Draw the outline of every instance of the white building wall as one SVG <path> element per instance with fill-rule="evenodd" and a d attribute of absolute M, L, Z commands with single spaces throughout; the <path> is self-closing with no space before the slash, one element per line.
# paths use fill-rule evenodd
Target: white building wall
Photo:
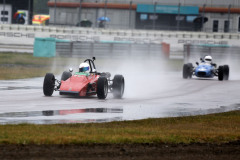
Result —
<path fill-rule="evenodd" d="M 6 3 L 5 7 L 5 9 L 3 5 L 0 5 L 0 24 L 11 24 L 12 18 L 12 6 L 11 5 L 7 5 Z M 3 15 L 3 11 L 5 10 L 8 14 L 7 15 Z"/>

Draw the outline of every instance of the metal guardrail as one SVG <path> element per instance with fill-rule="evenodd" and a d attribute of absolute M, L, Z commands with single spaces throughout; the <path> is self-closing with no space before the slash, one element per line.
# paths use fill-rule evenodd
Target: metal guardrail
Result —
<path fill-rule="evenodd" d="M 127 57 L 134 56 L 138 57 L 151 56 L 158 57 L 162 56 L 162 52 L 161 50 L 162 48 L 160 44 L 134 44 L 128 43 L 130 44 L 118 43 L 101 43 L 81 42 L 73 42 L 67 43 L 57 42 L 56 45 L 56 55 L 58 56 L 77 57 L 86 58 L 95 56 L 98 57 L 116 57 L 114 58 L 121 57 Z"/>
<path fill-rule="evenodd" d="M 4 44 L 0 43 L 0 51 L 5 52 L 11 52 L 26 53 L 33 53 L 33 45 L 27 44 Z"/>

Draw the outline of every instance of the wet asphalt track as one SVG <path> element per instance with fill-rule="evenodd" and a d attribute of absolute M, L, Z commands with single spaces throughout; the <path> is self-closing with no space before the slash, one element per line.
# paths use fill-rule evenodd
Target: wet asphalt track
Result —
<path fill-rule="evenodd" d="M 125 76 L 126 86 L 125 94 L 123 99 L 113 99 L 111 94 L 109 94 L 106 100 L 99 100 L 96 96 L 80 98 L 61 96 L 55 91 L 52 97 L 46 97 L 43 95 L 42 88 L 43 78 L 39 78 L 19 80 L 0 81 L 0 124 L 13 123 L 29 123 L 42 124 L 65 123 L 78 123 L 101 122 L 117 121 L 164 117 L 195 115 L 222 112 L 240 109 L 240 78 L 236 77 L 232 77 L 229 81 L 219 81 L 216 79 L 200 79 L 194 78 L 190 80 L 185 80 L 181 78 L 181 73 L 179 72 L 161 73 L 162 79 L 152 77 L 152 83 L 144 83 L 145 80 L 140 81 L 141 86 L 133 81 L 134 78 L 128 75 Z"/>

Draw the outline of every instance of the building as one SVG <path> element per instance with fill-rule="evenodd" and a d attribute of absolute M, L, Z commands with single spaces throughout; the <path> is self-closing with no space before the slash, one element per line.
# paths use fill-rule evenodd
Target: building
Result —
<path fill-rule="evenodd" d="M 24 24 L 31 24 L 33 9 L 33 0 L 0 0 L 0 24 L 9 24 L 20 23 L 20 22 Z M 18 11 L 22 13 L 23 18 L 19 17 L 22 15 L 16 16 Z"/>
<path fill-rule="evenodd" d="M 202 31 L 213 32 L 240 32 L 240 0 L 232 0 L 228 1 L 224 0 L 208 0 L 203 1 L 187 0 L 167 0 L 169 1 L 161 0 L 51 0 L 48 2 L 50 17 L 51 15 L 50 24 L 59 25 L 65 25 L 74 26 L 84 20 L 90 21 L 93 27 L 99 27 L 99 17 L 107 17 L 111 20 L 106 22 L 104 27 L 118 29 L 143 29 L 166 30 Z"/>

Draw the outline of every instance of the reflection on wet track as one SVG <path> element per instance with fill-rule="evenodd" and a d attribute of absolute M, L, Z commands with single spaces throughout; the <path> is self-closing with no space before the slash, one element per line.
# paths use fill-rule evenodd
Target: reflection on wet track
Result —
<path fill-rule="evenodd" d="M 88 108 L 84 109 L 79 109 L 61 110 L 50 110 L 38 111 L 20 112 L 14 112 L 0 113 L 0 118 L 5 117 L 28 117 L 45 116 L 50 116 L 65 115 L 81 113 L 123 113 L 123 109 L 121 108 Z"/>
<path fill-rule="evenodd" d="M 122 120 L 122 117 L 117 117 L 101 119 L 83 119 L 82 120 L 81 115 L 77 115 L 77 119 L 66 119 L 62 118 L 52 119 L 39 119 L 35 120 L 31 119 L 32 120 L 26 119 L 22 119 L 20 118 L 29 117 L 27 118 L 46 116 L 62 116 L 75 114 L 94 113 L 123 113 L 123 109 L 124 108 L 121 107 L 117 108 L 92 108 L 78 109 L 58 110 L 48 110 L 38 111 L 18 112 L 12 112 L 0 113 L 0 124 L 6 124 L 4 123 L 11 124 L 28 123 L 43 124 L 47 124 L 66 123 L 85 123 L 102 122 L 117 121 Z"/>

